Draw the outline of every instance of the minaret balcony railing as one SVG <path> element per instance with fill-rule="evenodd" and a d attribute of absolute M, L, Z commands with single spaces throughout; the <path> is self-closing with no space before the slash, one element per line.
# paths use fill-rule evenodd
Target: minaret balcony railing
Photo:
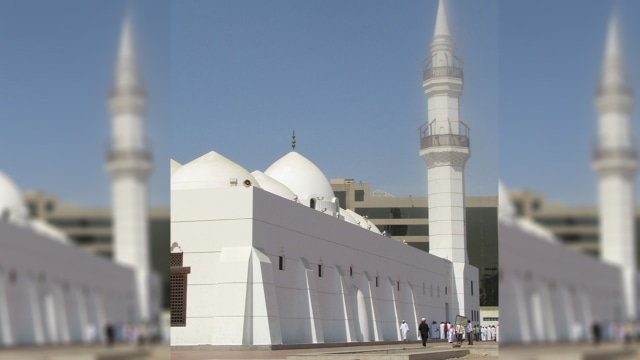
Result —
<path fill-rule="evenodd" d="M 141 160 L 147 162 L 152 161 L 152 156 L 150 151 L 150 147 L 147 141 L 144 142 L 144 147 L 140 148 L 123 148 L 116 145 L 112 143 L 107 144 L 106 159 L 109 163 L 110 162 L 121 160 Z"/>
<path fill-rule="evenodd" d="M 451 133 L 451 128 L 449 133 L 434 134 L 435 126 L 435 119 L 429 123 L 423 124 L 420 128 L 420 148 L 425 149 L 434 147 L 447 146 L 470 148 L 470 140 L 469 136 L 470 128 L 462 121 L 458 122 L 458 133 Z"/>
<path fill-rule="evenodd" d="M 606 86 L 601 82 L 598 86 L 596 92 L 596 96 L 599 97 L 604 95 L 609 94 L 620 96 L 620 95 L 633 96 L 633 89 L 630 85 L 626 84 L 621 84 L 614 86 Z"/>
<path fill-rule="evenodd" d="M 452 64 L 444 66 L 435 66 L 430 58 L 424 65 L 423 70 L 423 82 L 433 78 L 443 78 L 448 77 L 463 80 L 463 68 L 464 64 L 461 59 L 454 55 Z"/>
<path fill-rule="evenodd" d="M 440 78 L 447 77 L 454 78 L 463 79 L 463 71 L 461 68 L 449 66 L 440 66 L 438 67 L 427 67 L 423 69 L 423 81 L 429 80 L 433 78 Z"/>
<path fill-rule="evenodd" d="M 142 160 L 148 162 L 152 161 L 152 156 L 148 150 L 140 149 L 132 150 L 112 149 L 107 154 L 107 161 L 112 162 L 120 160 Z"/>
<path fill-rule="evenodd" d="M 635 149 L 627 148 L 600 148 L 596 147 L 594 150 L 593 157 L 594 160 L 621 159 L 637 160 L 637 152 Z"/>

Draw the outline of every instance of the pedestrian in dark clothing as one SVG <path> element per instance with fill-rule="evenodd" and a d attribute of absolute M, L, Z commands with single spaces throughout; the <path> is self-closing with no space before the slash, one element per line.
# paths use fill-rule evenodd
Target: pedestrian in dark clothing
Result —
<path fill-rule="evenodd" d="M 426 322 L 425 318 L 422 318 L 421 324 L 419 325 L 418 330 L 419 333 L 422 340 L 423 347 L 426 347 L 426 342 L 430 335 L 430 329 Z"/>
<path fill-rule="evenodd" d="M 114 326 L 110 323 L 108 323 L 105 327 L 105 334 L 108 346 L 112 346 L 114 344 L 115 336 L 115 331 Z"/>
<path fill-rule="evenodd" d="M 592 333 L 593 337 L 594 345 L 599 345 L 601 335 L 600 326 L 597 322 L 594 322 L 592 325 Z"/>

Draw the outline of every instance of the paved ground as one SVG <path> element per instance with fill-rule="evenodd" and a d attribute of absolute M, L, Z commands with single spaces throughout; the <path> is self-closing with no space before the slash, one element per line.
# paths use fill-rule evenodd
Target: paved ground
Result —
<path fill-rule="evenodd" d="M 167 360 L 171 359 L 168 343 L 151 346 L 119 345 L 108 348 L 103 345 L 79 345 L 57 346 L 17 347 L 4 348 L 0 348 L 0 360 L 89 360 Z"/>
<path fill-rule="evenodd" d="M 622 360 L 640 360 L 640 344 L 637 343 L 628 345 L 611 342 L 595 346 L 591 344 L 584 343 L 574 344 L 569 343 L 559 344 L 504 346 L 500 346 L 500 359 L 513 360 L 549 360 L 553 359 L 562 360 L 566 359 L 577 360 L 583 359 L 596 360 L 613 360 L 617 359 Z"/>
<path fill-rule="evenodd" d="M 402 349 L 420 351 L 427 351 L 451 349 L 451 344 L 445 341 L 439 342 L 428 341 L 426 350 L 422 347 L 421 343 L 417 342 L 406 344 L 375 345 L 353 346 L 347 346 L 331 348 L 316 348 L 298 349 L 255 351 L 229 351 L 201 350 L 179 351 L 173 350 L 171 360 L 210 360 L 214 359 L 219 360 L 224 359 L 228 360 L 235 359 L 285 359 L 290 355 L 294 355 L 318 353 L 326 353 L 346 351 L 352 352 L 357 351 L 387 350 L 394 349 Z M 491 359 L 498 359 L 498 345 L 494 342 L 486 342 L 484 343 L 477 343 L 473 346 L 463 345 L 462 349 L 469 349 L 475 352 L 464 358 L 466 360 Z M 332 357 L 328 354 L 324 358 L 329 359 Z"/>

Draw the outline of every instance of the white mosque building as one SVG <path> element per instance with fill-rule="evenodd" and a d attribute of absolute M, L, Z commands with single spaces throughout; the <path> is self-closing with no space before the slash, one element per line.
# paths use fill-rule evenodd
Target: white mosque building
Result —
<path fill-rule="evenodd" d="M 116 264 L 76 247 L 61 233 L 46 223 L 29 218 L 21 193 L 9 178 L 0 172 L 0 248 L 0 346 L 78 343 L 102 341 L 104 333 L 104 328 L 107 323 L 118 325 L 134 323 L 137 310 L 133 271 L 127 267 Z"/>
<path fill-rule="evenodd" d="M 590 340 L 593 322 L 605 325 L 605 335 L 610 336 L 608 324 L 637 321 L 640 308 L 640 276 L 635 263 L 634 180 L 637 169 L 636 152 L 630 130 L 630 114 L 633 101 L 631 87 L 623 65 L 617 20 L 614 15 L 610 21 L 600 82 L 596 96 L 596 107 L 600 115 L 598 141 L 592 165 L 599 179 L 600 238 L 602 259 L 596 259 L 563 246 L 550 232 L 529 220 L 516 218 L 505 189 L 501 184 L 499 196 L 499 239 L 501 276 L 500 285 L 500 301 L 501 323 L 503 330 L 501 342 L 521 343 Z"/>
<path fill-rule="evenodd" d="M 436 255 L 421 251 L 385 236 L 367 219 L 349 210 L 342 209 L 326 177 L 315 164 L 293 149 L 264 170 L 251 172 L 213 151 L 182 165 L 171 161 L 172 317 L 171 346 L 213 345 L 230 346 L 401 340 L 399 326 L 404 319 L 410 326 L 410 339 L 417 339 L 416 329 L 422 317 L 428 322 L 455 321 L 455 315 L 462 315 L 475 322 L 479 322 L 479 294 L 478 269 L 467 263 L 464 228 L 464 163 L 469 156 L 468 133 L 438 128 L 436 133 L 424 132 L 420 151 L 429 168 L 430 213 L 443 213 L 438 218 Z M 445 60 L 448 55 L 453 62 L 453 46 L 441 0 L 431 50 L 436 59 L 425 71 L 425 92 L 429 98 L 430 117 L 440 125 L 457 114 L 457 101 L 462 89 L 461 67 Z"/>

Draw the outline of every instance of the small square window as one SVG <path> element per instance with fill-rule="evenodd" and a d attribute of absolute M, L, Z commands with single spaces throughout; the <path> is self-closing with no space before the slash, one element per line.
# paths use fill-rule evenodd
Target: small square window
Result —
<path fill-rule="evenodd" d="M 364 201 L 364 190 L 355 190 L 354 193 L 354 200 L 357 201 Z"/>

